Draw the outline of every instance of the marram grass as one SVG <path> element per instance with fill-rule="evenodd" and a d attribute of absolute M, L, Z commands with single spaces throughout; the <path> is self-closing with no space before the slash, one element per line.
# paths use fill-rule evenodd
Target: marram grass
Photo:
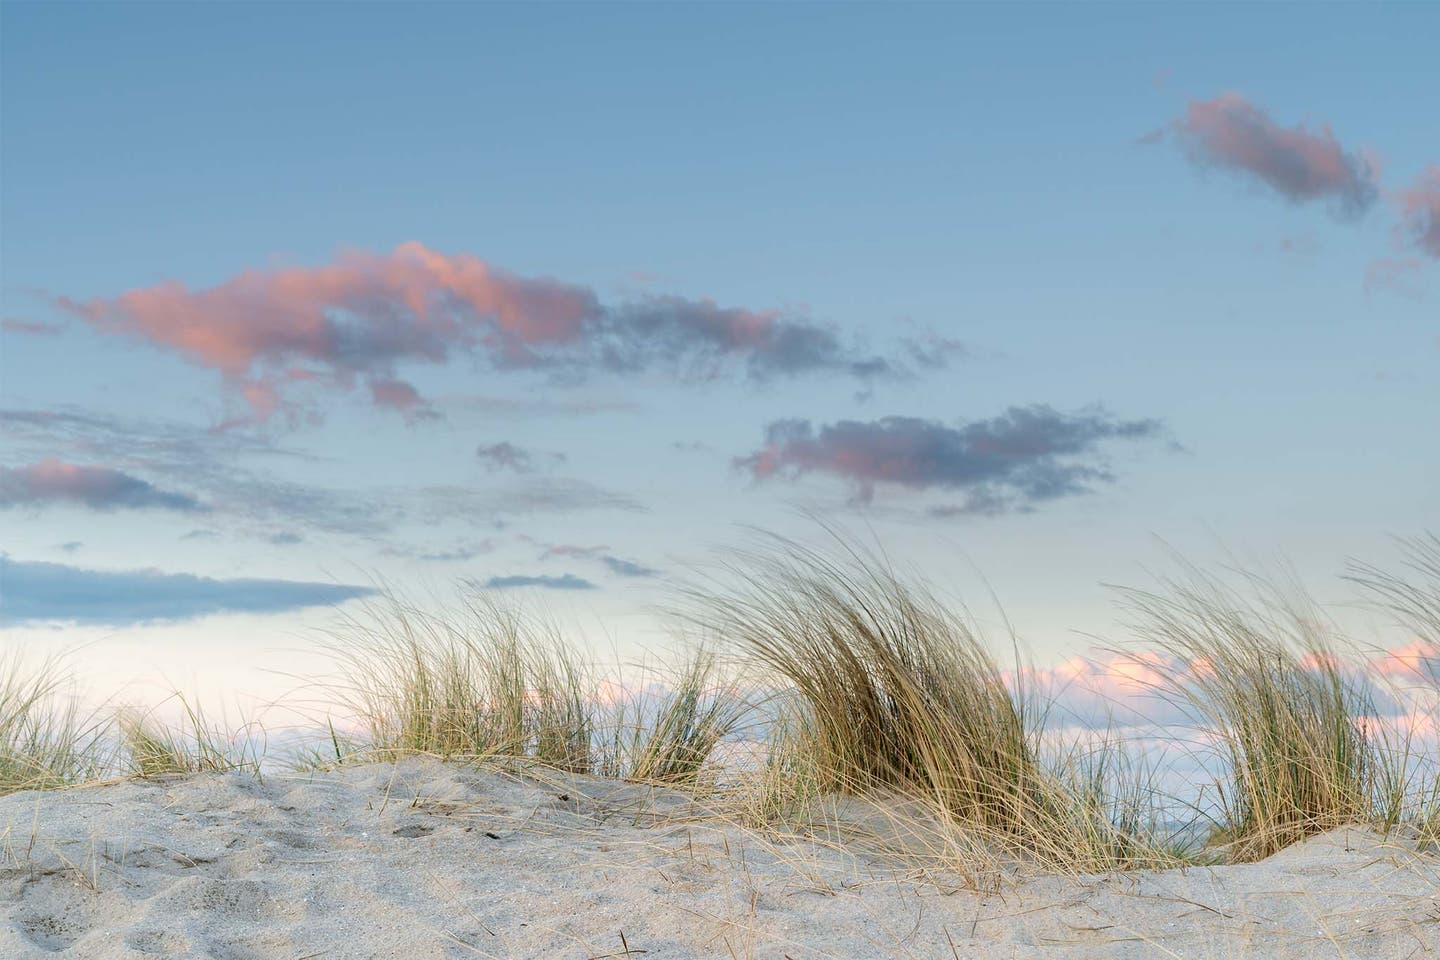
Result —
<path fill-rule="evenodd" d="M 1054 703 L 1023 685 L 1023 663 L 1003 663 L 974 626 L 876 555 L 842 539 L 829 554 L 775 538 L 756 549 L 733 554 L 717 576 L 685 592 L 678 609 L 704 639 L 639 685 L 620 686 L 546 619 L 479 593 L 446 613 L 422 610 L 387 592 L 329 635 L 339 674 L 320 683 L 345 712 L 325 720 L 330 735 L 305 754 L 307 766 L 386 760 L 413 753 L 625 779 L 698 791 L 718 816 L 817 836 L 836 831 L 837 812 L 856 802 L 869 811 L 866 828 L 911 860 L 979 875 L 1017 861 L 1068 872 L 1162 866 L 1195 856 L 1160 829 L 1160 772 L 1140 764 L 1117 735 L 1097 731 L 1085 742 L 1060 747 L 1046 726 Z M 1433 741 L 1386 731 L 1384 681 L 1303 595 L 1254 578 L 1247 594 L 1188 567 L 1184 577 L 1123 594 L 1138 640 L 1177 663 L 1162 689 L 1220 755 L 1212 837 L 1219 855 L 1238 861 L 1257 859 L 1326 829 L 1350 824 L 1416 829 L 1440 842 L 1440 766 Z M 0 792 L 58 788 L 122 776 L 150 777 L 261 769 L 253 737 L 230 735 L 184 697 L 181 722 L 169 725 L 133 710 L 82 714 L 58 660 L 30 668 L 13 656 L 0 662 Z M 1350 575 L 1421 644 L 1440 644 L 1440 539 L 1405 541 L 1407 566 L 1397 574 L 1357 565 Z M 1414 684 L 1440 695 L 1438 665 L 1416 655 Z"/>

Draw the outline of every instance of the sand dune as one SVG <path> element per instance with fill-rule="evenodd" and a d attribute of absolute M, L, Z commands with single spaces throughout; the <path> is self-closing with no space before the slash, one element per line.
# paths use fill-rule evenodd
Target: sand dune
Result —
<path fill-rule="evenodd" d="M 255 780 L 239 773 L 124 783 L 53 793 L 0 797 L 3 867 L 0 871 L 0 957 L 135 958 L 157 956 L 245 958 L 618 958 L 763 957 L 772 958 L 1297 957 L 1416 958 L 1440 955 L 1440 860 L 1358 829 L 1332 832 L 1258 864 L 1086 877 L 1013 877 L 988 890 L 968 890 L 942 874 L 897 870 L 878 857 L 804 840 L 783 840 L 700 818 L 685 795 L 583 777 L 541 779 L 419 760 Z"/>

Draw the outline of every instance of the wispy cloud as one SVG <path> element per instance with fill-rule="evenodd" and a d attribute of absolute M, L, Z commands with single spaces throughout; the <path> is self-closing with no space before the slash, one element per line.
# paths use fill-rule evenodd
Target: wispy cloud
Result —
<path fill-rule="evenodd" d="M 1400 256 L 1398 257 L 1380 257 L 1371 261 L 1367 268 L 1364 284 L 1366 291 L 1386 289 L 1414 298 L 1420 298 L 1422 289 L 1419 283 L 1420 275 L 1426 263 L 1418 256 Z"/>
<path fill-rule="evenodd" d="M 230 423 L 259 422 L 293 409 L 292 390 L 303 384 L 347 391 L 364 382 L 375 404 L 400 410 L 412 419 L 432 413 L 417 389 L 396 374 L 402 364 L 439 365 L 458 353 L 480 356 L 496 370 L 543 369 L 578 376 L 599 371 L 632 372 L 664 365 L 693 372 L 737 366 L 754 379 L 828 369 L 867 378 L 892 371 L 891 361 L 848 348 L 831 328 L 783 311 L 724 307 L 709 300 L 650 295 L 607 306 L 590 288 L 557 280 L 513 275 L 469 254 L 447 255 L 412 241 L 384 254 L 352 250 L 324 266 L 247 271 L 210 288 L 195 290 L 173 281 L 83 302 L 60 296 L 55 302 L 102 333 L 136 337 L 217 371 L 247 411 Z"/>
<path fill-rule="evenodd" d="M 0 433 L 9 449 L 22 454 L 56 450 L 109 459 L 116 465 L 198 493 L 218 524 L 227 521 L 246 535 L 264 537 L 278 530 L 302 534 L 308 531 L 388 539 L 395 528 L 408 522 L 461 522 L 468 526 L 491 527 L 504 515 L 563 513 L 608 509 L 638 511 L 646 508 L 632 497 L 581 480 L 539 475 L 508 484 L 464 485 L 425 484 L 407 487 L 344 487 L 292 481 L 249 465 L 257 462 L 283 466 L 291 462 L 317 460 L 314 456 L 279 446 L 274 439 L 234 432 L 215 432 L 173 421 L 124 418 L 69 408 L 62 410 L 0 410 Z"/>
<path fill-rule="evenodd" d="M 452 409 L 476 411 L 489 417 L 502 416 L 507 418 L 580 417 L 620 413 L 634 413 L 643 410 L 642 405 L 633 401 L 608 397 L 518 396 L 510 397 L 470 394 L 458 394 L 444 397 L 443 402 Z"/>
<path fill-rule="evenodd" d="M 650 578 L 658 576 L 660 571 L 633 561 L 627 560 L 611 555 L 606 555 L 599 558 L 601 562 L 614 574 L 625 577 L 638 578 Z"/>
<path fill-rule="evenodd" d="M 186 620 L 226 612 L 270 613 L 336 604 L 375 593 L 370 587 L 267 579 L 215 579 L 184 574 L 168 574 L 154 570 L 98 571 L 51 563 L 16 561 L 0 554 L 0 623 L 63 622 L 97 625 L 126 625 L 153 621 Z"/>
<path fill-rule="evenodd" d="M 1400 192 L 1399 199 L 1406 233 L 1410 242 L 1418 249 L 1430 257 L 1440 258 L 1440 165 L 1431 165 L 1417 180 L 1414 185 Z"/>
<path fill-rule="evenodd" d="M 1036 503 L 1087 492 L 1092 484 L 1115 479 L 1099 456 L 1099 445 L 1110 440 L 1142 441 L 1160 438 L 1165 430 L 1157 419 L 1118 421 L 1099 409 L 1067 416 L 1047 406 L 1012 407 L 1001 416 L 951 426 L 938 421 L 895 416 L 872 421 L 845 420 L 817 427 L 806 420 L 781 420 L 768 426 L 764 447 L 734 462 L 756 479 L 795 478 L 812 472 L 827 473 L 852 481 L 857 501 L 870 502 L 878 484 L 919 490 L 935 489 L 967 493 L 971 499 L 953 508 L 936 508 L 937 512 L 993 513 L 1031 509 Z"/>
<path fill-rule="evenodd" d="M 564 513 L 598 510 L 645 511 L 646 507 L 631 496 L 578 479 L 550 477 L 539 475 L 505 486 L 480 488 L 454 485 L 435 485 L 422 487 L 412 492 L 418 503 L 415 512 L 423 522 L 452 521 L 458 516 L 479 520 L 501 514 Z"/>
<path fill-rule="evenodd" d="M 593 561 L 602 565 L 612 573 L 619 576 L 635 578 L 647 578 L 659 576 L 660 571 L 637 562 L 619 557 L 610 552 L 610 548 L 605 545 L 583 546 L 571 544 L 548 544 L 540 543 L 543 549 L 540 555 L 541 560 L 557 557 Z M 526 541 L 534 543 L 533 538 L 521 537 Z"/>
<path fill-rule="evenodd" d="M 0 467 L 0 507 L 38 507 L 54 505 L 82 506 L 94 510 L 107 511 L 123 509 L 156 509 L 190 513 L 205 512 L 208 508 L 191 495 L 158 488 L 146 481 L 115 469 L 69 463 L 49 457 L 35 464 L 23 467 Z"/>
<path fill-rule="evenodd" d="M 1378 162 L 1361 151 L 1345 149 L 1327 124 L 1313 130 L 1301 125 L 1287 128 L 1276 123 L 1263 109 L 1238 92 L 1226 92 L 1210 100 L 1190 102 L 1184 115 L 1148 139 L 1174 138 L 1197 166 L 1229 170 L 1264 185 L 1294 203 L 1329 201 L 1340 216 L 1353 217 L 1367 210 L 1378 196 Z"/>
<path fill-rule="evenodd" d="M 533 458 L 530 452 L 507 441 L 477 447 L 476 455 L 491 471 L 508 470 L 521 473 L 528 472 L 533 468 Z"/>
<path fill-rule="evenodd" d="M 608 549 L 606 545 L 584 546 L 572 544 L 546 544 L 540 556 L 541 560 L 553 557 L 562 557 L 586 559 L 595 558 Z"/>
<path fill-rule="evenodd" d="M 494 550 L 494 543 L 489 540 L 457 545 L 448 549 L 428 549 L 390 544 L 380 551 L 385 555 L 438 563 L 455 562 L 464 562 Z"/>
<path fill-rule="evenodd" d="M 554 463 L 563 463 L 566 459 L 565 454 L 556 452 L 541 453 L 519 446 L 508 441 L 478 446 L 475 455 L 492 472 L 509 470 L 518 473 L 528 473 L 536 469 L 538 461 L 542 460 Z"/>
<path fill-rule="evenodd" d="M 567 573 L 561 576 L 529 575 L 517 575 L 493 577 L 482 584 L 489 589 L 507 589 L 531 587 L 554 590 L 587 590 L 598 589 L 594 583 Z"/>
<path fill-rule="evenodd" d="M 7 333 L 31 336 L 54 336 L 62 332 L 64 328 L 62 325 L 44 322 L 10 317 L 0 319 L 0 330 Z"/>

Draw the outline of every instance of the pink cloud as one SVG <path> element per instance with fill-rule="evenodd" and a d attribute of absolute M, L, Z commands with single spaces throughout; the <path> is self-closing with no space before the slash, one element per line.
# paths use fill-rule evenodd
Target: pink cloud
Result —
<path fill-rule="evenodd" d="M 1364 286 L 1367 291 L 1390 290 L 1412 297 L 1418 297 L 1421 291 L 1418 281 L 1419 274 L 1425 263 L 1418 257 L 1404 257 L 1382 257 L 1372 260 L 1367 268 Z"/>
<path fill-rule="evenodd" d="M 516 276 L 469 254 L 447 255 L 410 241 L 385 254 L 351 250 L 325 266 L 250 270 L 206 289 L 192 289 L 176 280 L 84 302 L 62 297 L 56 302 L 102 333 L 140 338 L 221 373 L 232 391 L 251 412 L 231 423 L 264 421 L 287 406 L 291 388 L 301 380 L 348 391 L 363 379 L 375 404 L 415 417 L 428 408 L 415 386 L 395 376 L 400 364 L 445 364 L 456 351 L 480 355 L 498 369 L 533 368 L 626 371 L 666 362 L 739 359 L 753 377 L 831 368 L 864 377 L 887 371 L 888 361 L 849 352 L 829 328 L 773 311 L 755 311 L 673 296 L 647 296 L 615 306 L 604 305 L 590 288 L 552 279 Z"/>
<path fill-rule="evenodd" d="M 371 389 L 378 404 L 405 407 L 402 396 L 384 376 L 400 361 L 443 362 L 452 348 L 484 345 L 513 364 L 527 363 L 529 346 L 573 341 L 598 310 L 592 292 L 550 280 L 521 278 L 495 269 L 473 255 L 448 256 L 409 242 L 384 255 L 356 251 L 343 254 L 332 265 L 248 271 L 209 289 L 194 290 L 174 281 L 82 303 L 62 298 L 61 303 L 103 332 L 137 336 L 220 371 L 239 388 L 261 419 L 273 413 L 276 379 L 256 377 L 257 372 L 308 363 L 322 368 L 308 373 L 349 384 L 358 373 L 376 376 L 379 387 Z"/>
<path fill-rule="evenodd" d="M 433 419 L 437 416 L 413 385 L 404 381 L 380 377 L 370 379 L 369 385 L 372 401 L 375 406 L 395 410 L 403 414 L 408 422 L 423 419 Z"/>
<path fill-rule="evenodd" d="M 1183 662 L 1155 652 L 1139 651 L 1131 654 L 1101 653 L 1091 657 L 1077 656 L 1048 667 L 1028 667 L 1018 673 L 1008 672 L 1005 679 L 1012 686 L 1033 690 L 1054 703 L 1055 722 L 1062 726 L 1103 727 L 1113 722 L 1118 725 L 1187 722 L 1185 711 L 1162 695 L 1169 678 L 1185 674 L 1188 668 Z"/>
<path fill-rule="evenodd" d="M 40 507 L 50 505 L 75 505 L 100 510 L 156 508 L 181 512 L 204 512 L 207 508 L 191 495 L 159 489 L 146 481 L 114 469 L 69 463 L 51 457 L 26 467 L 0 467 L 0 507 Z"/>
<path fill-rule="evenodd" d="M 1409 643 L 1389 650 L 1369 662 L 1370 670 L 1385 676 L 1403 679 L 1427 679 L 1440 681 L 1440 643 L 1417 639 Z"/>
<path fill-rule="evenodd" d="M 1335 201 L 1341 213 L 1355 215 L 1369 207 L 1378 194 L 1378 161 L 1362 152 L 1346 151 L 1326 124 L 1313 131 L 1302 125 L 1287 129 L 1275 123 L 1266 112 L 1240 93 L 1226 92 L 1211 100 L 1190 102 L 1184 115 L 1170 128 L 1198 165 L 1224 168 L 1246 174 L 1296 203 L 1327 199 Z"/>
<path fill-rule="evenodd" d="M 1398 194 L 1406 229 L 1414 245 L 1428 256 L 1440 258 L 1440 165 L 1430 165 L 1413 186 Z"/>

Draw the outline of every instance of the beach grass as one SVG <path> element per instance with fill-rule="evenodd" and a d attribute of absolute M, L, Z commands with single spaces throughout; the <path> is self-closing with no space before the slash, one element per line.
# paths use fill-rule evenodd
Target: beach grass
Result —
<path fill-rule="evenodd" d="M 1248 592 L 1193 567 L 1186 567 L 1181 576 L 1164 580 L 1160 590 L 1123 590 L 1134 633 L 1141 641 L 1173 657 L 1183 668 L 1166 672 L 1163 692 L 1223 754 L 1225 774 L 1219 786 L 1220 814 L 1213 835 L 1236 861 L 1258 860 L 1308 837 L 1351 823 L 1393 824 L 1399 818 L 1398 757 L 1382 747 L 1377 730 L 1364 721 L 1377 715 L 1377 686 L 1354 668 L 1358 650 L 1329 624 L 1316 606 L 1299 588 L 1247 575 Z"/>
<path fill-rule="evenodd" d="M 736 647 L 739 655 L 768 670 L 788 696 L 787 717 L 771 753 L 773 767 L 762 780 L 764 804 L 778 811 L 796 806 L 799 798 L 785 799 L 785 785 L 807 794 L 888 794 L 925 805 L 939 821 L 967 830 L 999 855 L 1035 858 L 1047 865 L 1082 869 L 1155 862 L 1164 856 L 1132 819 L 1111 817 L 1115 805 L 1094 791 L 1104 759 L 1070 757 L 1060 770 L 1041 762 L 1046 709 L 1005 671 L 976 629 L 918 584 L 905 582 L 879 553 L 842 537 L 828 553 L 778 538 L 766 538 L 758 548 L 735 554 L 709 586 L 689 590 L 695 621 Z M 1088 776 L 1072 776 L 1084 765 Z"/>
<path fill-rule="evenodd" d="M 235 732 L 209 716 L 194 699 L 177 692 L 170 699 L 179 705 L 179 721 L 166 723 L 157 716 L 157 709 L 122 708 L 115 716 L 115 728 L 118 732 L 125 773 L 142 778 L 201 773 L 222 773 L 239 769 L 260 774 L 263 749 L 254 739 L 252 724 L 242 724 Z"/>
<path fill-rule="evenodd" d="M 1040 689 L 1010 636 L 995 645 L 918 578 L 902 576 L 879 551 L 839 536 L 823 550 L 772 537 L 730 554 L 706 577 L 691 583 L 671 607 L 680 642 L 670 657 L 622 671 L 602 667 L 546 617 L 478 590 L 438 613 L 385 591 L 326 635 L 338 673 L 317 683 L 340 709 L 322 719 L 327 736 L 305 750 L 299 764 L 310 769 L 425 755 L 677 787 L 702 797 L 716 817 L 815 836 L 869 833 L 916 862 L 987 875 L 1019 863 L 1071 873 L 1170 865 L 1201 860 L 1254 861 L 1334 827 L 1361 824 L 1386 832 L 1404 828 L 1440 844 L 1440 763 L 1433 737 L 1399 723 L 1393 670 L 1336 629 L 1302 590 L 1257 576 L 1239 576 L 1240 586 L 1189 566 L 1150 589 L 1121 591 L 1136 645 L 1167 660 L 1157 691 L 1182 712 L 1215 779 L 1216 809 L 1190 811 L 1196 823 L 1177 833 L 1163 775 L 1112 729 L 1056 730 L 1054 693 Z M 30 666 L 13 656 L 0 663 L 0 792 L 63 787 L 111 778 L 262 770 L 254 725 L 233 732 L 178 693 L 179 721 L 165 724 L 154 711 L 81 712 L 57 659 Z M 1440 539 L 1403 541 L 1405 563 L 1397 573 L 1356 564 L 1349 574 L 1414 639 L 1401 661 L 1432 707 L 1440 697 L 1440 591 Z"/>
<path fill-rule="evenodd" d="M 27 663 L 17 652 L 0 658 L 0 794 L 29 789 L 50 789 L 71 786 L 101 778 L 110 768 L 110 757 L 105 746 L 108 721 L 99 713 L 84 713 L 70 692 L 69 676 L 63 658 L 48 658 L 38 664 Z"/>

